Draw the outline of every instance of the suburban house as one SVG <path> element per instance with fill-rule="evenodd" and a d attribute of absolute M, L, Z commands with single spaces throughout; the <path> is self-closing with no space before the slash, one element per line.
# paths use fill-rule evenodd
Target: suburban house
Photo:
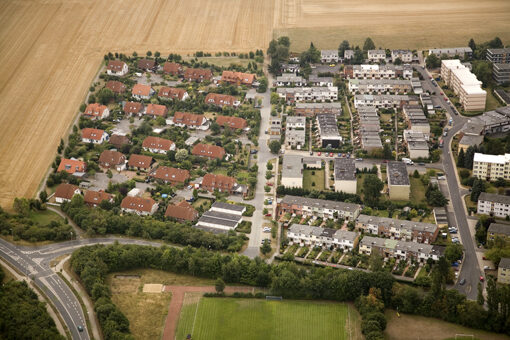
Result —
<path fill-rule="evenodd" d="M 223 159 L 226 153 L 223 147 L 208 144 L 198 143 L 193 147 L 192 151 L 192 155 L 209 158 L 210 159 Z"/>
<path fill-rule="evenodd" d="M 444 255 L 445 247 L 427 244 L 379 238 L 370 236 L 365 236 L 360 242 L 359 249 L 359 253 L 369 255 L 373 252 L 379 253 L 384 258 L 394 258 L 406 261 L 413 259 L 418 262 L 422 263 L 426 263 L 429 258 L 435 261 L 439 260 L 440 257 Z"/>
<path fill-rule="evenodd" d="M 123 76 L 127 74 L 129 70 L 127 65 L 125 62 L 118 60 L 110 60 L 107 66 L 107 74 L 113 76 Z"/>
<path fill-rule="evenodd" d="M 318 199 L 296 196 L 287 195 L 278 201 L 278 211 L 279 217 L 288 213 L 306 217 L 311 216 L 316 216 L 318 217 L 336 219 L 341 218 L 348 221 L 354 221 L 359 215 L 362 207 L 358 204 Z"/>
<path fill-rule="evenodd" d="M 120 152 L 111 150 L 106 150 L 101 153 L 101 154 L 99 158 L 99 165 L 104 168 L 113 168 L 117 170 L 118 171 L 122 171 L 126 169 L 126 156 Z"/>
<path fill-rule="evenodd" d="M 354 159 L 348 158 L 335 158 L 334 163 L 334 183 L 335 191 L 341 191 L 347 193 L 356 194 L 357 186 L 356 172 L 356 168 Z"/>
<path fill-rule="evenodd" d="M 65 171 L 70 174 L 79 173 L 84 173 L 86 170 L 86 164 L 85 162 L 74 159 L 70 159 L 62 158 L 59 166 L 56 172 Z"/>
<path fill-rule="evenodd" d="M 168 112 L 168 110 L 166 106 L 164 105 L 154 104 L 150 103 L 152 104 L 148 104 L 145 111 L 145 115 L 147 115 L 155 117 L 165 117 Z"/>
<path fill-rule="evenodd" d="M 358 216 L 356 223 L 356 229 L 362 231 L 366 234 L 371 234 L 392 239 L 410 241 L 421 243 L 426 243 L 431 244 L 435 241 L 439 233 L 439 227 L 435 224 L 413 221 L 395 219 L 391 218 L 365 215 L 362 214 Z"/>
<path fill-rule="evenodd" d="M 190 174 L 188 170 L 186 170 L 170 167 L 165 166 L 161 166 L 152 171 L 149 176 L 158 180 L 162 181 L 167 184 L 175 185 L 180 184 L 184 184 L 190 179 Z"/>
<path fill-rule="evenodd" d="M 294 64 L 284 63 L 283 65 L 282 63 L 281 69 L 282 73 L 298 73 L 300 70 L 300 65 L 298 64 Z"/>
<path fill-rule="evenodd" d="M 338 50 L 321 50 L 321 62 L 324 63 L 337 63 L 339 59 L 339 57 Z"/>
<path fill-rule="evenodd" d="M 473 52 L 471 48 L 469 47 L 456 47 L 454 48 L 449 48 L 431 49 L 429 50 L 429 54 L 435 54 L 436 56 L 441 58 L 444 54 L 448 57 L 456 57 L 458 56 L 462 58 L 471 58 Z"/>
<path fill-rule="evenodd" d="M 219 174 L 213 174 L 209 173 L 204 176 L 202 181 L 201 188 L 209 191 L 213 192 L 217 190 L 221 192 L 233 193 L 237 187 L 236 179 L 232 177 Z"/>
<path fill-rule="evenodd" d="M 441 77 L 445 84 L 452 89 L 455 95 L 458 95 L 459 100 L 465 111 L 476 111 L 485 109 L 486 99 L 487 94 L 485 90 L 482 89 L 482 82 L 477 79 L 476 75 L 472 73 L 470 69 L 463 64 L 457 58 L 452 60 L 441 60 Z"/>
<path fill-rule="evenodd" d="M 203 82 L 201 81 L 209 80 L 209 82 L 212 78 L 212 74 L 211 70 L 207 69 L 191 68 L 189 68 L 185 70 L 184 75 L 184 79 L 188 81 Z"/>
<path fill-rule="evenodd" d="M 497 282 L 501 284 L 509 284 L 510 282 L 510 258 L 501 258 L 501 259 L 498 266 L 498 271 Z"/>
<path fill-rule="evenodd" d="M 167 208 L 165 213 L 165 217 L 171 218 L 181 222 L 194 221 L 199 217 L 199 213 L 187 202 L 184 200 L 179 203 L 175 205 L 170 204 Z"/>
<path fill-rule="evenodd" d="M 103 191 L 99 191 L 87 190 L 84 195 L 84 203 L 91 207 L 95 207 L 99 206 L 102 201 L 106 201 L 113 202 L 113 195 L 110 194 Z"/>
<path fill-rule="evenodd" d="M 119 149 L 124 145 L 129 144 L 130 142 L 129 138 L 125 135 L 119 134 L 112 134 L 109 139 L 109 143 L 115 147 L 115 148 Z"/>
<path fill-rule="evenodd" d="M 281 135 L 281 133 L 282 123 L 281 118 L 271 116 L 270 118 L 269 131 L 269 135 L 274 136 Z"/>
<path fill-rule="evenodd" d="M 143 59 L 138 60 L 138 61 L 137 65 L 139 69 L 146 71 L 150 71 L 148 70 L 155 71 L 157 68 L 157 64 L 156 66 L 155 60 L 143 58 Z"/>
<path fill-rule="evenodd" d="M 175 125 L 179 127 L 184 127 L 192 129 L 208 130 L 209 126 L 208 122 L 204 115 L 200 114 L 196 114 L 188 112 L 175 112 L 175 113 L 170 123 Z"/>
<path fill-rule="evenodd" d="M 82 194 L 78 186 L 66 183 L 62 183 L 56 187 L 55 194 L 55 199 L 56 203 L 62 203 L 71 201 L 71 200 L 74 195 L 78 195 Z"/>
<path fill-rule="evenodd" d="M 133 102 L 127 101 L 124 105 L 123 110 L 125 114 L 130 116 L 137 115 L 141 116 L 143 113 L 143 104 L 139 102 Z"/>
<path fill-rule="evenodd" d="M 232 84 L 239 85 L 253 86 L 253 84 L 256 79 L 256 78 L 255 74 L 245 73 L 225 70 L 222 74 L 221 81 L 224 82 Z"/>
<path fill-rule="evenodd" d="M 173 62 L 165 62 L 163 66 L 163 72 L 169 74 L 176 76 L 178 76 L 182 74 L 184 70 L 181 64 Z"/>
<path fill-rule="evenodd" d="M 137 99 L 141 100 L 143 99 L 148 100 L 155 92 L 150 85 L 140 84 L 135 84 L 133 87 L 132 92 L 132 96 Z"/>
<path fill-rule="evenodd" d="M 158 93 L 158 97 L 164 100 L 166 99 L 171 100 L 181 100 L 181 101 L 185 100 L 189 97 L 188 93 L 185 89 L 181 88 L 170 87 L 164 86 L 165 87 L 161 87 Z"/>
<path fill-rule="evenodd" d="M 477 209 L 477 213 L 487 215 L 493 216 L 501 218 L 505 218 L 510 215 L 510 196 L 494 194 L 482 192 L 478 198 Z"/>
<path fill-rule="evenodd" d="M 316 116 L 317 128 L 317 138 L 320 143 L 321 147 L 326 148 L 339 148 L 342 142 L 342 138 L 340 135 L 338 130 L 337 119 L 335 115 L 327 114 L 318 114 Z"/>
<path fill-rule="evenodd" d="M 134 197 L 132 196 L 127 196 L 122 200 L 121 204 L 121 208 L 123 212 L 132 213 L 145 216 L 146 215 L 151 215 L 153 214 L 158 210 L 158 203 L 151 198 Z"/>
<path fill-rule="evenodd" d="M 205 99 L 205 103 L 211 105 L 213 105 L 221 107 L 228 106 L 232 107 L 236 107 L 240 105 L 240 102 L 234 96 L 222 94 L 212 93 L 208 93 Z"/>
<path fill-rule="evenodd" d="M 331 249 L 335 248 L 350 251 L 354 248 L 358 240 L 358 233 L 350 231 L 327 228 L 297 224 L 292 224 L 288 229 L 287 236 L 289 240 L 289 244 L 298 244 L 302 246 L 321 247 Z"/>
<path fill-rule="evenodd" d="M 120 94 L 124 93 L 126 89 L 126 86 L 123 82 L 111 80 L 106 83 L 106 88 L 110 89 L 111 91 L 115 93 Z"/>
<path fill-rule="evenodd" d="M 149 136 L 144 139 L 144 140 L 142 144 L 142 148 L 146 151 L 152 152 L 153 153 L 157 153 L 166 154 L 168 151 L 175 150 L 176 147 L 174 142 L 170 140 L 158 137 Z"/>
<path fill-rule="evenodd" d="M 299 116 L 303 116 L 312 117 L 318 114 L 329 114 L 342 115 L 342 107 L 341 103 L 296 103 L 294 110 L 295 114 Z"/>
<path fill-rule="evenodd" d="M 400 59 L 402 62 L 407 63 L 411 63 L 413 60 L 413 55 L 412 51 L 408 50 L 392 50 L 391 53 L 391 58 L 393 63 L 395 63 L 396 59 Z"/>
<path fill-rule="evenodd" d="M 84 128 L 82 131 L 81 138 L 82 136 L 82 142 L 85 143 L 101 144 L 104 142 L 108 140 L 108 135 L 104 130 L 91 128 Z"/>
<path fill-rule="evenodd" d="M 303 168 L 302 157 L 297 155 L 293 155 L 285 154 L 283 157 L 282 167 L 281 178 L 280 184 L 285 187 L 294 188 L 303 188 Z"/>
<path fill-rule="evenodd" d="M 103 119 L 108 117 L 110 113 L 108 108 L 104 105 L 102 105 L 98 103 L 93 103 L 88 105 L 85 110 L 83 115 L 93 120 L 99 119 Z"/>
<path fill-rule="evenodd" d="M 148 170 L 152 169 L 153 158 L 149 156 L 134 154 L 132 154 L 129 159 L 128 163 L 128 167 L 137 170 L 150 171 Z"/>
<path fill-rule="evenodd" d="M 220 115 L 216 117 L 216 123 L 223 127 L 228 127 L 232 129 L 244 129 L 247 127 L 247 123 L 245 119 L 244 118 L 229 116 L 224 116 Z"/>
<path fill-rule="evenodd" d="M 382 61 L 386 60 L 386 54 L 385 50 L 368 50 L 368 57 L 369 61 L 376 62 Z"/>
<path fill-rule="evenodd" d="M 388 163 L 387 171 L 389 196 L 391 200 L 409 200 L 410 194 L 410 181 L 409 176 L 407 170 L 406 164 L 402 162 L 392 161 Z"/>
<path fill-rule="evenodd" d="M 491 223 L 487 231 L 487 242 L 489 241 L 493 241 L 497 238 L 496 237 L 500 238 L 506 242 L 508 243 L 510 240 L 510 226 L 509 224 L 497 223 Z"/>

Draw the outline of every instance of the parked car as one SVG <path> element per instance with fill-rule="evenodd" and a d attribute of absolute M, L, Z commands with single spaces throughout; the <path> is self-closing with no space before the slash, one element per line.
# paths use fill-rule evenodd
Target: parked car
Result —
<path fill-rule="evenodd" d="M 331 153 L 330 152 L 329 157 L 333 157 L 333 153 Z"/>
<path fill-rule="evenodd" d="M 338 153 L 338 157 L 342 157 L 342 153 Z"/>
<path fill-rule="evenodd" d="M 258 150 L 254 149 L 251 149 L 250 152 L 250 154 L 257 154 Z"/>
<path fill-rule="evenodd" d="M 310 151 L 310 155 L 313 155 L 313 151 Z"/>
<path fill-rule="evenodd" d="M 271 228 L 267 227 L 264 227 L 263 230 L 263 232 L 268 233 L 266 232 L 271 232 Z"/>
<path fill-rule="evenodd" d="M 317 152 L 319 153 L 316 155 L 321 156 L 321 152 Z"/>
<path fill-rule="evenodd" d="M 484 282 L 484 277 L 482 276 L 480 276 L 480 282 Z"/>
<path fill-rule="evenodd" d="M 363 161 L 363 159 L 361 158 L 356 158 L 355 161 Z"/>
<path fill-rule="evenodd" d="M 466 279 L 464 278 L 460 280 L 459 285 L 464 285 L 466 283 Z"/>
<path fill-rule="evenodd" d="M 266 217 L 270 217 L 273 215 L 270 213 L 265 214 Z"/>

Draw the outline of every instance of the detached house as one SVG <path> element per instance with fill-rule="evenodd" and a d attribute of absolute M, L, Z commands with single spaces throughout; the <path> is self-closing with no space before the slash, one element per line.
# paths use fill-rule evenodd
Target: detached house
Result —
<path fill-rule="evenodd" d="M 223 116 L 217 116 L 216 121 L 216 123 L 223 127 L 228 127 L 232 129 L 244 129 L 247 127 L 247 123 L 245 119 L 239 117 Z"/>
<path fill-rule="evenodd" d="M 145 138 L 142 144 L 143 149 L 150 152 L 154 153 L 158 153 L 165 154 L 169 151 L 171 150 L 175 150 L 176 147 L 174 142 L 170 140 L 161 138 L 159 137 L 154 137 L 150 136 Z"/>
<path fill-rule="evenodd" d="M 100 103 L 92 103 L 87 106 L 83 116 L 85 116 L 93 120 L 99 119 L 103 119 L 108 117 L 110 112 L 107 106 L 99 104 Z"/>
<path fill-rule="evenodd" d="M 143 58 L 145 59 L 140 59 L 137 64 L 138 68 L 139 68 L 145 71 L 152 70 L 150 71 L 155 71 L 157 67 L 155 60 L 149 59 L 147 59 Z"/>
<path fill-rule="evenodd" d="M 80 173 L 84 173 L 86 170 L 86 164 L 85 162 L 74 159 L 65 159 L 65 158 L 61 160 L 59 167 L 58 166 L 57 172 L 64 171 L 68 172 L 69 174 Z"/>
<path fill-rule="evenodd" d="M 203 81 L 212 79 L 212 74 L 211 70 L 207 69 L 191 68 L 189 68 L 185 70 L 184 75 L 184 79 L 188 81 L 202 82 Z"/>
<path fill-rule="evenodd" d="M 217 190 L 220 192 L 225 192 L 232 193 L 237 186 L 236 180 L 235 178 L 219 174 L 209 174 L 204 175 L 202 182 L 202 188 L 211 192 Z"/>
<path fill-rule="evenodd" d="M 97 207 L 102 201 L 106 201 L 113 202 L 113 195 L 110 194 L 103 191 L 97 191 L 87 190 L 84 195 L 84 203 L 91 207 Z"/>
<path fill-rule="evenodd" d="M 110 89 L 111 91 L 115 93 L 120 94 L 124 93 L 126 89 L 126 85 L 123 83 L 119 81 L 115 81 L 111 80 L 106 83 L 106 88 Z"/>
<path fill-rule="evenodd" d="M 175 112 L 173 119 L 170 123 L 175 125 L 179 127 L 185 127 L 190 129 L 194 129 L 207 130 L 209 126 L 206 119 L 204 115 L 199 114 L 195 114 L 187 112 Z"/>
<path fill-rule="evenodd" d="M 171 99 L 179 100 L 183 101 L 189 98 L 188 92 L 184 89 L 180 88 L 168 87 L 165 86 L 160 89 L 158 93 L 158 97 L 164 100 L 173 100 Z"/>
<path fill-rule="evenodd" d="M 106 141 L 108 140 L 108 135 L 104 130 L 98 129 L 88 128 L 84 128 L 82 131 L 82 142 L 85 143 L 101 144 Z"/>
<path fill-rule="evenodd" d="M 135 115 L 139 115 L 141 116 L 143 112 L 143 104 L 139 102 L 131 102 L 129 101 L 125 103 L 124 106 L 123 110 L 125 114 L 130 116 Z"/>
<path fill-rule="evenodd" d="M 225 152 L 224 148 L 219 146 L 199 143 L 193 147 L 192 152 L 193 155 L 202 157 L 206 157 L 210 159 L 221 159 L 225 156 Z"/>
<path fill-rule="evenodd" d="M 185 184 L 187 180 L 189 180 L 190 176 L 189 171 L 172 167 L 160 166 L 149 175 L 151 177 L 164 182 L 173 185 L 181 184 Z"/>
<path fill-rule="evenodd" d="M 155 92 L 151 87 L 150 85 L 139 84 L 135 84 L 132 90 L 132 96 L 140 100 L 144 99 L 148 100 Z"/>
<path fill-rule="evenodd" d="M 163 69 L 164 73 L 170 74 L 176 76 L 178 76 L 182 74 L 183 72 L 183 68 L 181 64 L 172 62 L 165 62 L 163 66 Z"/>
<path fill-rule="evenodd" d="M 108 75 L 117 76 L 123 76 L 127 74 L 129 70 L 127 65 L 125 62 L 118 60 L 113 60 L 109 62 L 107 66 L 107 73 Z"/>
<path fill-rule="evenodd" d="M 182 222 L 189 221 L 195 221 L 199 216 L 198 212 L 186 201 L 182 201 L 176 205 L 168 205 L 165 213 L 165 217 L 172 218 Z"/>
<path fill-rule="evenodd" d="M 168 111 L 167 107 L 165 105 L 151 104 L 153 103 L 149 104 L 148 103 L 145 113 L 147 115 L 149 115 L 153 117 L 165 117 Z"/>
<path fill-rule="evenodd" d="M 221 81 L 224 82 L 232 84 L 241 85 L 252 86 L 256 78 L 255 79 L 255 74 L 253 74 L 231 71 L 225 70 L 224 72 L 223 70 Z"/>
<path fill-rule="evenodd" d="M 240 105 L 240 102 L 234 96 L 222 94 L 213 93 L 209 93 L 206 97 L 205 99 L 205 103 L 208 104 L 217 106 L 221 107 L 228 106 L 232 107 L 236 107 Z"/>
<path fill-rule="evenodd" d="M 62 203 L 71 201 L 72 197 L 77 194 L 81 194 L 80 189 L 75 185 L 65 183 L 61 183 L 63 184 L 58 185 L 55 191 L 55 201 L 58 203 Z"/>
<path fill-rule="evenodd" d="M 120 152 L 111 150 L 106 150 L 101 153 L 99 160 L 99 165 L 104 168 L 113 168 L 117 170 L 118 171 L 122 171 L 126 169 L 126 156 Z"/>
<path fill-rule="evenodd" d="M 132 154 L 129 159 L 128 164 L 129 168 L 133 168 L 137 170 L 148 171 L 152 168 L 153 158 L 149 156 L 134 154 Z"/>
<path fill-rule="evenodd" d="M 122 211 L 129 213 L 135 213 L 139 215 L 151 215 L 155 213 L 158 208 L 158 204 L 151 198 L 145 198 L 128 196 L 123 199 L 121 203 L 121 207 Z"/>

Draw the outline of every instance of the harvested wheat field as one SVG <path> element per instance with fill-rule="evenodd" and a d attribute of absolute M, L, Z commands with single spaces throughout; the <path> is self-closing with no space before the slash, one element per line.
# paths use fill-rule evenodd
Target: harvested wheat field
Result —
<path fill-rule="evenodd" d="M 320 48 L 335 48 L 343 38 L 359 44 L 366 36 L 372 36 L 377 46 L 414 48 L 465 45 L 470 36 L 480 41 L 498 35 L 506 42 L 510 41 L 510 2 L 505 0 L 458 0 L 444 1 L 394 0 L 390 1 L 370 0 L 363 1 L 351 0 L 195 0 L 111 0 L 2 0 L 0 6 L 0 125 L 3 129 L 0 138 L 0 206 L 9 208 L 14 197 L 34 195 L 55 156 L 55 151 L 61 137 L 66 134 L 106 52 L 144 53 L 148 50 L 159 51 L 163 54 L 174 52 L 185 54 L 197 51 L 246 51 L 266 48 L 271 38 L 276 35 L 287 34 L 293 39 L 292 50 L 299 50 L 306 47 L 312 39 Z"/>

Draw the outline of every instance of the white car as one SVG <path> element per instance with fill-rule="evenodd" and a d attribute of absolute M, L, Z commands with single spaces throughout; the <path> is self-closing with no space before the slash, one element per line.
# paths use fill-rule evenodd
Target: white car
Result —
<path fill-rule="evenodd" d="M 267 233 L 265 232 L 271 232 L 271 228 L 269 227 L 265 227 L 263 228 L 263 232 Z"/>

